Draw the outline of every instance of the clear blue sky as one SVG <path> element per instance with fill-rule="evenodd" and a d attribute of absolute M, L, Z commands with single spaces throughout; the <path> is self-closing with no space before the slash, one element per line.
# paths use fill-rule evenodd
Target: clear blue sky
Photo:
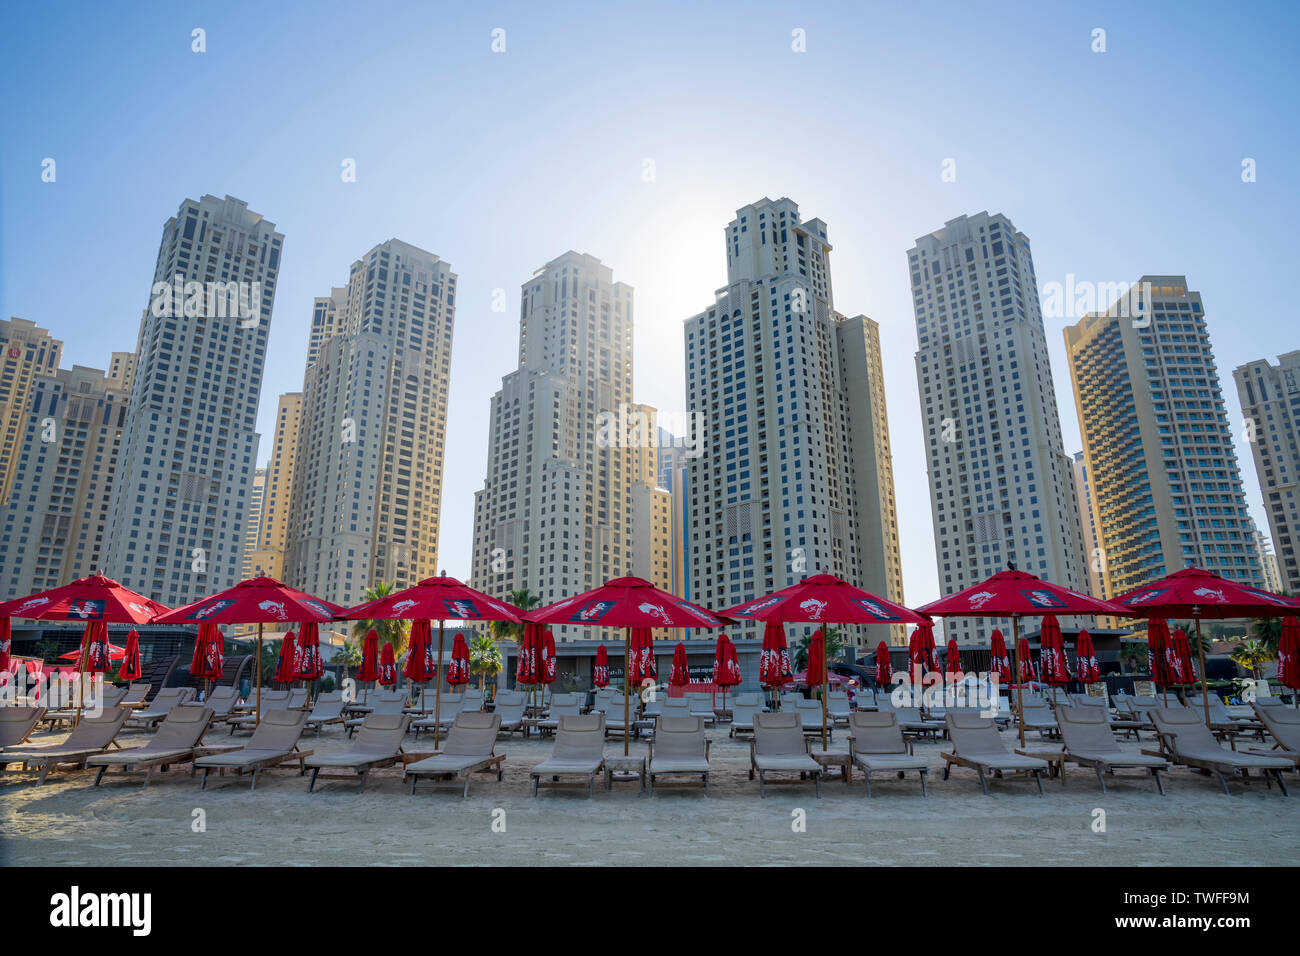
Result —
<path fill-rule="evenodd" d="M 1300 347 L 1293 292 L 1298 162 L 1295 55 L 1300 7 L 1290 3 L 490 4 L 351 3 L 50 4 L 12 6 L 0 42 L 5 107 L 0 151 L 0 312 L 37 321 L 66 342 L 66 362 L 104 367 L 110 351 L 132 349 L 148 297 L 161 226 L 185 197 L 232 194 L 275 223 L 286 236 L 259 419 L 265 461 L 277 394 L 300 388 L 312 298 L 345 281 L 350 263 L 378 242 L 397 236 L 446 258 L 459 275 L 440 561 L 450 574 L 469 573 L 472 497 L 485 475 L 489 398 L 516 363 L 518 288 L 544 262 L 570 248 L 596 255 L 636 289 L 636 397 L 667 410 L 683 409 L 682 320 L 709 304 L 726 275 L 721 232 L 737 207 L 763 196 L 789 196 L 829 225 L 836 308 L 881 322 L 908 602 L 916 606 L 938 595 L 913 356 L 916 344 L 905 255 L 915 239 L 963 212 L 1002 211 L 1031 238 L 1039 281 L 1132 281 L 1142 274 L 1183 273 L 1202 294 L 1233 421 L 1240 417 L 1230 370 L 1243 362 Z M 1062 318 L 1047 325 L 1068 453 L 1080 447 L 1061 334 Z M 1266 528 L 1249 450 L 1239 445 L 1252 512 Z M 1241 182 L 1242 158 L 1257 160 L 1258 182 Z M 343 159 L 356 159 L 358 182 L 340 181 Z M 206 30 L 207 53 L 191 52 L 193 28 Z M 56 159 L 57 182 L 41 182 L 43 158 Z M 492 53 L 492 29 L 505 29 L 506 53 Z M 955 159 L 957 182 L 941 182 L 941 162 Z M 1092 53 L 1094 27 L 1106 30 L 1106 53 Z M 806 31 L 806 53 L 792 52 L 792 30 Z M 506 312 L 491 311 L 495 288 L 507 290 Z M 655 182 L 643 182 L 643 160 L 654 160 Z"/>

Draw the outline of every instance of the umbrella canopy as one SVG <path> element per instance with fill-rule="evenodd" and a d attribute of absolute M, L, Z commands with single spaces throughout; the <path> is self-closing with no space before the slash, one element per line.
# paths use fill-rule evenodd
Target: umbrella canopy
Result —
<path fill-rule="evenodd" d="M 545 624 L 570 624 L 636 628 L 673 627 L 718 627 L 726 623 L 707 609 L 675 596 L 636 576 L 613 579 L 597 588 L 526 613 L 527 620 Z"/>
<path fill-rule="evenodd" d="M 1012 678 L 1010 659 L 1007 650 L 1004 636 L 1000 629 L 995 629 L 991 636 L 991 647 L 990 670 L 998 676 L 998 680 L 1005 684 L 1011 684 Z"/>
<path fill-rule="evenodd" d="M 142 663 L 138 632 L 133 628 L 128 634 L 123 660 L 119 672 L 119 676 L 122 680 L 131 681 L 138 680 L 142 675 Z"/>
<path fill-rule="evenodd" d="M 921 624 L 927 619 L 915 612 L 857 587 L 833 575 L 819 574 L 811 576 L 796 584 L 721 612 L 722 617 L 743 620 L 790 623 L 898 624 L 903 623 Z"/>
<path fill-rule="evenodd" d="M 887 644 L 883 640 L 878 643 L 876 651 L 876 683 L 878 687 L 888 687 L 892 682 L 893 673 L 891 655 Z"/>
<path fill-rule="evenodd" d="M 960 659 L 960 655 L 957 643 L 955 639 L 949 639 L 946 650 L 945 669 L 946 673 L 950 675 L 959 675 L 963 673 Z"/>
<path fill-rule="evenodd" d="M 397 670 L 392 643 L 385 643 L 381 649 L 378 682 L 382 686 L 391 686 L 397 683 Z"/>
<path fill-rule="evenodd" d="M 1278 665 L 1277 676 L 1280 683 L 1293 690 L 1300 690 L 1300 622 L 1293 616 L 1288 616 L 1283 622 L 1278 648 Z"/>
<path fill-rule="evenodd" d="M 1091 637 L 1086 630 L 1079 630 L 1076 640 L 1076 676 L 1080 682 L 1085 684 L 1097 682 L 1100 678 L 1100 669 Z"/>
<path fill-rule="evenodd" d="M 1019 682 L 1022 684 L 1037 680 L 1038 676 L 1037 670 L 1034 664 L 1027 639 L 1020 637 L 1017 644 L 1017 655 L 1020 667 Z"/>
<path fill-rule="evenodd" d="M 471 587 L 452 577 L 443 575 L 424 579 L 411 587 L 349 608 L 339 614 L 339 618 L 356 620 L 385 619 L 489 621 L 505 621 L 513 623 L 523 623 L 522 610 L 507 602 L 501 601 Z"/>
<path fill-rule="evenodd" d="M 223 664 L 223 637 L 217 625 L 211 622 L 204 622 L 199 628 L 190 669 L 191 676 L 205 680 L 217 680 L 222 676 Z"/>
<path fill-rule="evenodd" d="M 1196 683 L 1197 677 L 1191 657 L 1190 639 L 1183 629 L 1179 628 L 1173 632 L 1167 654 L 1169 675 L 1172 683 L 1180 685 L 1190 685 Z"/>
<path fill-rule="evenodd" d="M 684 642 L 679 641 L 674 649 L 671 666 L 669 680 L 669 686 L 682 687 L 688 685 L 690 681 L 687 663 L 687 656 Z"/>
<path fill-rule="evenodd" d="M 270 577 L 263 576 L 245 580 L 227 589 L 158 616 L 154 623 L 169 624 L 185 624 L 208 621 L 219 624 L 280 623 L 325 623 L 342 616 L 343 608 L 286 585 Z"/>
<path fill-rule="evenodd" d="M 276 670 L 272 679 L 281 684 L 291 684 L 297 680 L 297 660 L 296 637 L 293 631 L 289 631 L 284 636 L 281 643 L 281 649 Z"/>
<path fill-rule="evenodd" d="M 447 684 L 454 686 L 464 685 L 470 682 L 470 662 L 468 646 L 463 634 L 457 633 L 453 642 L 453 646 L 447 672 Z"/>
<path fill-rule="evenodd" d="M 1060 626 L 1055 615 L 1047 615 L 1043 618 L 1040 636 L 1040 665 L 1043 681 L 1053 686 L 1060 686 L 1068 683 L 1070 679 Z"/>
<path fill-rule="evenodd" d="M 793 676 L 790 658 L 783 627 L 778 621 L 773 620 L 766 623 L 760 657 L 760 683 L 767 688 L 778 688 L 792 682 Z"/>
<path fill-rule="evenodd" d="M 409 680 L 414 683 L 424 683 L 436 677 L 437 669 L 433 656 L 431 627 L 428 619 L 414 621 L 411 631 L 406 661 L 402 673 Z"/>
<path fill-rule="evenodd" d="M 539 659 L 538 683 L 549 684 L 555 682 L 557 675 L 557 662 L 555 638 L 551 630 L 547 628 L 542 632 Z"/>
<path fill-rule="evenodd" d="M 324 667 L 320 652 L 319 639 L 319 629 L 317 624 L 313 622 L 308 622 L 303 624 L 299 631 L 298 640 L 298 648 L 300 652 L 297 662 L 298 678 L 305 681 L 313 681 L 319 679 L 324 674 Z"/>
<path fill-rule="evenodd" d="M 108 647 L 109 660 L 121 660 L 125 658 L 126 652 L 124 648 L 109 642 Z M 57 656 L 61 660 L 79 660 L 83 651 L 79 648 L 78 650 L 67 652 Z M 83 645 L 84 643 L 84 634 L 83 636 Z"/>
<path fill-rule="evenodd" d="M 593 670 L 593 684 L 597 687 L 604 687 L 609 685 L 609 674 L 608 653 L 605 645 L 603 643 L 597 648 Z"/>
<path fill-rule="evenodd" d="M 1122 607 L 1043 580 L 1033 575 L 1017 570 L 1005 570 L 994 575 L 983 582 L 930 603 L 918 609 L 920 613 L 932 616 L 961 616 L 990 618 L 1024 616 L 1040 616 L 1053 613 L 1094 614 L 1129 616 Z"/>
<path fill-rule="evenodd" d="M 361 652 L 361 661 L 357 675 L 357 680 L 374 682 L 379 679 L 379 638 L 376 630 L 372 628 L 367 631 L 363 641 Z"/>
<path fill-rule="evenodd" d="M 153 601 L 105 576 L 97 574 L 76 580 L 66 585 L 0 604 L 0 617 L 15 617 L 44 620 L 72 620 L 140 624 L 147 623 L 169 610 L 166 606 Z"/>
<path fill-rule="evenodd" d="M 538 682 L 538 654 L 541 635 L 541 626 L 531 622 L 526 624 L 519 645 L 519 655 L 516 674 L 516 683 L 524 685 L 531 685 Z"/>
<path fill-rule="evenodd" d="M 1148 657 L 1153 681 L 1158 685 L 1167 686 L 1173 683 L 1172 675 L 1170 671 L 1168 652 L 1172 642 L 1167 623 L 1163 618 L 1151 617 L 1147 622 Z"/>
<path fill-rule="evenodd" d="M 1125 608 L 1120 616 L 1135 617 L 1190 617 L 1198 620 L 1293 615 L 1300 607 L 1300 599 L 1273 594 L 1264 590 L 1229 580 L 1195 567 L 1188 567 L 1165 578 L 1126 593 L 1111 602 Z"/>
<path fill-rule="evenodd" d="M 632 628 L 630 639 L 631 686 L 638 686 L 647 681 L 654 682 L 658 680 L 657 664 L 654 652 L 652 630 L 647 628 Z"/>

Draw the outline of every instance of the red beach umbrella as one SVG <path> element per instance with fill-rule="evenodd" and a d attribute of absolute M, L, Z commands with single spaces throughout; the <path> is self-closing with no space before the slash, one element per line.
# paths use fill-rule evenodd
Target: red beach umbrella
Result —
<path fill-rule="evenodd" d="M 828 573 L 811 576 L 796 584 L 721 612 L 722 617 L 743 620 L 790 623 L 895 624 L 904 623 L 921 624 L 928 619 L 913 611 L 857 587 Z"/>
<path fill-rule="evenodd" d="M 826 696 L 827 668 L 825 638 L 822 628 L 818 628 L 811 637 L 808 649 L 808 665 L 806 671 L 806 682 L 811 687 L 821 687 L 820 698 L 822 706 L 822 735 L 823 751 L 827 750 L 827 737 L 826 733 L 827 711 Z"/>
<path fill-rule="evenodd" d="M 593 683 L 597 688 L 608 686 L 609 682 L 609 674 L 608 653 L 605 645 L 601 644 L 597 649 L 593 669 Z"/>
<path fill-rule="evenodd" d="M 887 688 L 892 684 L 893 673 L 891 656 L 888 645 L 883 640 L 878 643 L 876 651 L 876 686 Z"/>
<path fill-rule="evenodd" d="M 719 679 L 722 674 L 725 667 L 726 657 L 727 637 L 725 633 L 719 633 L 715 647 L 715 658 L 712 671 L 712 680 L 715 685 L 719 685 Z"/>
<path fill-rule="evenodd" d="M 108 647 L 108 655 L 110 660 L 120 660 L 124 659 L 126 652 L 124 648 L 109 642 Z M 82 649 L 77 650 L 58 655 L 58 659 L 63 660 L 79 660 L 82 654 Z"/>
<path fill-rule="evenodd" d="M 357 675 L 357 680 L 372 682 L 377 681 L 379 677 L 379 638 L 376 630 L 372 628 L 367 631 L 363 640 L 361 652 L 361 661 Z"/>
<path fill-rule="evenodd" d="M 682 687 L 689 685 L 690 681 L 687 663 L 687 656 L 684 642 L 679 641 L 674 649 L 669 678 L 669 686 Z"/>
<path fill-rule="evenodd" d="M 1100 680 L 1100 669 L 1091 637 L 1086 630 L 1080 630 L 1076 639 L 1076 675 L 1079 681 L 1085 684 L 1093 683 Z"/>
<path fill-rule="evenodd" d="M 463 634 L 457 633 L 454 639 L 447 675 L 447 683 L 452 686 L 459 686 L 468 684 L 471 678 L 470 669 L 469 649 Z"/>
<path fill-rule="evenodd" d="M 204 680 L 216 680 L 221 677 L 223 668 L 223 638 L 217 625 L 210 622 L 203 622 L 199 627 L 190 668 L 190 675 Z"/>
<path fill-rule="evenodd" d="M 777 689 L 793 681 L 793 673 L 784 631 L 779 621 L 768 621 L 765 627 L 760 659 L 760 683 L 770 689 Z"/>
<path fill-rule="evenodd" d="M 1196 683 L 1197 677 L 1191 658 L 1190 639 L 1183 629 L 1179 628 L 1173 632 L 1166 655 L 1171 683 L 1178 685 L 1190 685 Z"/>
<path fill-rule="evenodd" d="M 946 650 L 945 670 L 948 675 L 960 675 L 963 673 L 958 646 L 955 639 L 949 639 Z"/>
<path fill-rule="evenodd" d="M 298 647 L 301 653 L 297 663 L 299 679 L 309 682 L 319 679 L 324 674 L 324 667 L 320 652 L 318 624 L 311 622 L 307 622 L 300 628 L 298 638 Z"/>
<path fill-rule="evenodd" d="M 640 686 L 646 682 L 654 682 L 658 680 L 657 663 L 654 651 L 653 633 L 649 627 L 640 627 L 631 629 L 630 645 L 632 672 L 630 687 Z"/>
<path fill-rule="evenodd" d="M 1300 691 L 1300 623 L 1295 616 L 1288 616 L 1283 621 L 1278 648 L 1278 664 L 1277 675 L 1280 683 L 1293 691 Z M 1296 707 L 1300 707 L 1300 693 L 1295 693 L 1292 697 Z"/>
<path fill-rule="evenodd" d="M 1022 685 L 1038 679 L 1038 672 L 1034 664 L 1027 639 L 1020 637 L 1017 642 L 1017 654 L 1020 670 L 1019 681 Z"/>
<path fill-rule="evenodd" d="M 722 688 L 723 696 L 723 709 L 726 710 L 726 697 L 727 689 L 738 685 L 743 681 L 736 649 L 730 638 L 721 634 L 719 640 L 722 645 L 722 667 L 715 667 L 714 685 Z"/>
<path fill-rule="evenodd" d="M 538 649 L 541 629 L 540 625 L 531 622 L 525 625 L 519 644 L 519 656 L 517 665 L 516 678 L 517 683 L 523 685 L 532 685 L 538 683 Z"/>
<path fill-rule="evenodd" d="M 142 662 L 138 632 L 133 628 L 128 634 L 123 660 L 119 672 L 119 677 L 127 682 L 139 680 L 142 675 Z"/>
<path fill-rule="evenodd" d="M 403 670 L 403 675 L 413 684 L 417 683 L 422 685 L 421 703 L 421 713 L 425 711 L 426 696 L 423 692 L 423 685 L 437 676 L 437 667 L 433 657 L 431 626 L 428 619 L 415 620 L 412 625 L 406 661 Z"/>
<path fill-rule="evenodd" d="M 378 683 L 382 686 L 394 686 L 397 681 L 397 670 L 394 652 L 392 644 L 386 642 L 383 646 L 381 652 L 378 679 Z"/>
<path fill-rule="evenodd" d="M 10 617 L 0 617 L 0 672 L 9 670 L 11 659 L 11 624 Z"/>
<path fill-rule="evenodd" d="M 273 680 L 286 686 L 293 683 L 297 680 L 297 662 L 296 635 L 291 630 L 282 637 L 281 649 L 276 670 L 273 676 Z M 260 707 L 260 690 L 257 701 Z"/>
<path fill-rule="evenodd" d="M 1173 683 L 1173 676 L 1170 671 L 1168 653 L 1171 643 L 1171 637 L 1165 619 L 1152 617 L 1147 620 L 1147 634 L 1149 665 L 1154 683 L 1165 688 Z"/>
<path fill-rule="evenodd" d="M 990 670 L 998 676 L 999 682 L 1008 685 L 1012 682 L 1012 677 L 1010 661 L 1005 642 L 1004 634 L 999 629 L 995 629 L 991 636 L 991 647 Z"/>
<path fill-rule="evenodd" d="M 540 648 L 540 661 L 538 677 L 540 683 L 549 685 L 555 681 L 557 676 L 557 660 L 555 639 L 552 630 L 548 628 L 543 631 Z"/>
<path fill-rule="evenodd" d="M 1070 679 L 1064 647 L 1063 639 L 1058 621 L 1055 615 L 1047 615 L 1043 618 L 1040 634 L 1040 664 L 1043 680 L 1054 687 L 1067 684 Z"/>

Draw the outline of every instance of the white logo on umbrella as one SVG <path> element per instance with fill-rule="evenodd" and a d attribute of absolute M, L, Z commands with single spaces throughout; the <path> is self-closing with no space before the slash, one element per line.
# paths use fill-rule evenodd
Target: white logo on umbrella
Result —
<path fill-rule="evenodd" d="M 408 599 L 394 603 L 392 610 L 399 613 L 407 609 L 415 606 L 417 602 L 413 600 Z"/>
<path fill-rule="evenodd" d="M 979 608 L 996 596 L 991 592 L 984 591 L 973 594 L 969 597 L 969 603 L 972 608 Z"/>
<path fill-rule="evenodd" d="M 1221 603 L 1225 601 L 1226 599 L 1222 590 L 1203 587 L 1192 590 L 1193 594 L 1199 597 L 1210 599 Z"/>
<path fill-rule="evenodd" d="M 647 602 L 639 605 L 638 609 L 642 612 L 653 617 L 667 625 L 671 625 L 671 619 L 667 612 L 660 606 L 652 603 Z"/>
<path fill-rule="evenodd" d="M 19 607 L 17 616 L 21 616 L 21 612 L 35 607 L 39 607 L 49 603 L 50 599 L 42 597 L 29 600 L 25 602 Z"/>
<path fill-rule="evenodd" d="M 259 603 L 258 608 L 269 613 L 274 615 L 278 620 L 287 621 L 287 613 L 283 603 L 268 600 Z"/>
<path fill-rule="evenodd" d="M 814 620 L 820 620 L 827 606 L 827 602 L 814 599 L 809 599 L 800 603 L 799 608 L 805 612 Z"/>

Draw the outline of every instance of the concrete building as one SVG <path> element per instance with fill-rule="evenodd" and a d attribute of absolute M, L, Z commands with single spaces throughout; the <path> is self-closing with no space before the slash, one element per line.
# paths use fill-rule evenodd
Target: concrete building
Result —
<path fill-rule="evenodd" d="M 348 285 L 331 293 L 331 311 L 323 315 L 319 298 L 313 316 L 312 351 L 304 381 L 293 471 L 285 576 L 288 583 L 341 605 L 359 604 L 369 586 L 382 580 L 402 589 L 436 573 L 448 392 L 457 277 L 440 257 L 394 238 L 375 247 L 351 265 Z"/>
<path fill-rule="evenodd" d="M 254 473 L 253 481 L 250 489 L 248 513 L 244 544 L 244 559 L 241 572 L 243 578 L 252 577 L 255 572 L 255 556 L 259 539 L 259 533 L 263 515 L 264 501 L 267 482 L 267 468 L 257 468 Z M 265 573 L 259 566 L 255 573 Z"/>
<path fill-rule="evenodd" d="M 692 600 L 688 557 L 688 521 L 689 503 L 687 493 L 689 462 L 685 448 L 679 437 L 659 428 L 659 459 L 658 486 L 668 491 L 669 548 L 671 569 L 671 584 L 668 589 L 674 594 Z"/>
<path fill-rule="evenodd" d="M 1255 586 L 1263 584 L 1222 392 L 1199 293 L 1189 290 L 1184 276 L 1145 276 L 1105 312 L 1091 313 L 1064 332 L 1103 562 L 1104 597 L 1110 598 L 1191 565 Z"/>
<path fill-rule="evenodd" d="M 1300 594 L 1300 350 L 1279 355 L 1277 366 L 1261 359 L 1234 369 L 1234 378 L 1274 545 L 1281 589 L 1290 594 Z"/>
<path fill-rule="evenodd" d="M 76 366 L 33 379 L 27 390 L 27 405 L 20 418 L 9 502 L 0 511 L 0 599 L 8 600 L 65 584 L 99 570 L 110 510 L 111 492 L 127 411 L 128 391 L 122 381 L 106 376 L 102 370 Z"/>
<path fill-rule="evenodd" d="M 595 257 L 570 251 L 549 262 L 522 286 L 518 369 L 506 376 L 492 400 L 487 473 L 483 489 L 476 493 L 472 577 L 474 586 L 501 598 L 525 588 L 545 604 L 595 587 L 611 578 L 635 574 L 665 587 L 671 582 L 668 491 L 659 489 L 655 410 L 633 402 L 633 290 Z M 553 626 L 557 640 L 622 640 L 621 632 L 576 625 Z"/>
<path fill-rule="evenodd" d="M 1279 593 L 1285 590 L 1281 577 L 1279 564 L 1271 543 L 1268 537 L 1261 532 L 1252 520 L 1251 525 L 1251 537 L 1257 555 L 1260 561 L 1263 584 L 1265 590 L 1275 593 Z"/>
<path fill-rule="evenodd" d="M 177 606 L 238 582 L 242 568 L 249 493 L 258 449 L 256 418 L 283 239 L 273 225 L 239 199 L 205 196 L 200 201 L 186 200 L 164 226 L 149 304 L 141 319 L 131 396 L 120 452 L 104 552 L 104 569 L 109 575 L 167 605 Z"/>
<path fill-rule="evenodd" d="M 974 585 L 1013 563 L 1020 570 L 1079 591 L 1088 591 L 1089 583 L 1071 459 L 1065 454 L 1029 240 L 1004 216 L 983 212 L 950 220 L 941 229 L 919 239 L 907 255 L 918 338 L 916 365 L 926 448 L 939 583 L 944 595 Z M 965 643 L 987 642 L 994 627 L 1009 633 L 1009 620 L 950 618 L 944 621 L 944 636 Z"/>
<path fill-rule="evenodd" d="M 283 394 L 279 399 L 270 458 L 266 470 L 266 483 L 255 540 L 250 556 L 250 572 L 282 580 L 288 538 L 293 481 L 301 421 L 302 392 Z"/>
<path fill-rule="evenodd" d="M 59 367 L 64 343 L 53 338 L 49 331 L 25 319 L 13 318 L 7 321 L 0 320 L 0 507 L 8 501 L 13 479 L 13 462 L 18 446 L 22 441 L 31 388 L 36 380 L 42 376 L 54 374 Z"/>
<path fill-rule="evenodd" d="M 845 317 L 834 309 L 826 225 L 821 219 L 802 220 L 795 201 L 763 199 L 741 209 L 725 230 L 727 285 L 716 291 L 714 305 L 685 321 L 687 408 L 695 427 L 687 470 L 689 573 L 693 600 L 719 610 L 787 586 L 815 573 L 832 573 L 891 600 L 904 600 L 877 324 L 865 316 Z M 903 628 L 845 628 L 848 644 L 871 647 L 887 636 L 903 641 Z"/>
<path fill-rule="evenodd" d="M 1085 557 L 1088 567 L 1089 595 L 1100 598 L 1104 597 L 1104 588 L 1102 574 L 1102 553 L 1092 506 L 1092 498 L 1083 451 L 1074 454 L 1072 468 L 1081 521 Z"/>

